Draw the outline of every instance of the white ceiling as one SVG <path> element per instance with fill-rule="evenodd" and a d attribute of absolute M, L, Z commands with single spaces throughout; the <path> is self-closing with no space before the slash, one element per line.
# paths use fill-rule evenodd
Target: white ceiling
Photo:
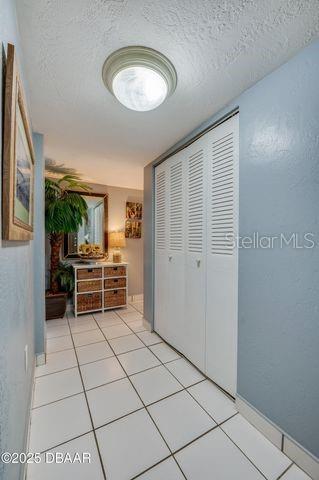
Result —
<path fill-rule="evenodd" d="M 319 34 L 319 17 L 318 0 L 52 0 L 16 0 L 24 55 L 24 64 L 30 95 L 31 115 L 34 129 L 45 134 L 45 154 L 51 160 L 77 169 L 87 177 L 99 183 L 134 188 L 143 188 L 143 166 L 155 158 L 251 85 L 284 62 Z M 159 50 L 174 63 L 178 76 L 178 86 L 172 97 L 156 110 L 142 113 L 130 111 L 117 102 L 105 88 L 100 75 L 104 59 L 115 50 L 126 45 L 143 45 Z"/>

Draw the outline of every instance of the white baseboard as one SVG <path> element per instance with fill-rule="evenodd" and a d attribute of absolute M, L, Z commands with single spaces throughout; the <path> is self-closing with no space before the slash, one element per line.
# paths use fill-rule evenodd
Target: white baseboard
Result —
<path fill-rule="evenodd" d="M 135 295 L 130 295 L 130 301 L 132 302 L 136 302 L 143 301 L 143 299 L 144 295 L 142 294 L 137 294 Z"/>
<path fill-rule="evenodd" d="M 39 353 L 41 354 L 36 354 L 36 358 L 35 365 L 38 366 L 44 365 L 46 362 L 46 354 L 44 353 Z"/>
<path fill-rule="evenodd" d="M 267 419 L 259 412 L 241 397 L 237 396 L 236 399 L 236 405 L 239 412 L 244 417 L 260 431 L 272 443 L 279 449 L 282 450 L 282 433 Z"/>
<path fill-rule="evenodd" d="M 281 429 L 241 397 L 237 395 L 236 398 L 236 405 L 240 414 L 244 417 L 272 443 L 282 451 L 314 480 L 319 480 L 319 461 L 309 452 L 299 445 Z"/>
<path fill-rule="evenodd" d="M 314 480 L 319 480 L 319 460 L 314 457 L 311 453 L 307 451 L 303 448 L 296 442 L 287 436 L 284 435 L 283 448 L 283 452 L 291 459 L 302 469 Z"/>

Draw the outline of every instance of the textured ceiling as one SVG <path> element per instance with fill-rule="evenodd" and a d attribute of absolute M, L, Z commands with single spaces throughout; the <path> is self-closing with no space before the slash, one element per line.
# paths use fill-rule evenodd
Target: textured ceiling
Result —
<path fill-rule="evenodd" d="M 319 17 L 318 0 L 93 0 L 16 0 L 24 53 L 24 63 L 30 96 L 31 113 L 34 129 L 45 134 L 45 154 L 53 162 L 77 169 L 99 183 L 136 188 L 142 188 L 143 167 L 248 87 L 284 62 L 319 34 Z M 156 110 L 144 113 L 130 111 L 118 103 L 104 87 L 101 76 L 103 61 L 114 50 L 127 45 L 143 45 L 159 50 L 173 62 L 178 74 L 178 86 L 173 96 Z"/>

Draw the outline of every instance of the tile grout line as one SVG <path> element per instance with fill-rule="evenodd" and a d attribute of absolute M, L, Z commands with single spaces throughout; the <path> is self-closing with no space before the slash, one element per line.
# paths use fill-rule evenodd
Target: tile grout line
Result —
<path fill-rule="evenodd" d="M 131 375 L 131 376 L 136 375 L 143 372 L 143 371 L 147 371 L 162 365 L 166 368 L 166 369 L 177 381 L 177 382 L 181 384 L 182 389 L 176 392 L 158 400 L 146 406 L 144 402 L 136 390 L 130 379 L 130 377 L 126 372 L 124 368 L 124 371 L 126 376 L 139 397 L 144 407 L 129 413 L 124 416 L 124 417 L 129 415 L 144 408 L 148 413 L 152 420 L 155 426 L 159 432 L 170 451 L 171 455 L 160 461 L 137 475 L 137 476 L 133 477 L 134 479 L 143 474 L 147 471 L 166 460 L 168 458 L 173 457 L 179 468 L 180 467 L 177 461 L 174 457 L 174 455 L 185 448 L 189 445 L 216 428 L 218 428 L 232 418 L 238 414 L 238 412 L 233 415 L 222 422 L 218 424 L 214 418 L 207 412 L 187 390 L 187 388 L 191 388 L 191 387 L 208 379 L 208 377 L 199 372 L 203 375 L 204 379 L 191 385 L 185 388 L 178 379 L 172 372 L 170 372 L 166 365 L 160 358 L 155 355 L 149 347 L 149 345 L 144 344 L 143 340 L 138 337 L 137 333 L 141 332 L 135 332 L 130 328 L 128 324 L 126 324 L 133 334 L 142 341 L 145 346 L 159 361 L 160 365 L 153 367 L 148 368 L 145 370 L 137 372 Z M 196 438 L 173 453 L 167 444 L 164 438 L 159 429 L 150 415 L 148 411 L 147 407 L 159 402 L 184 390 L 186 390 L 189 394 L 200 406 L 206 413 L 208 415 L 215 421 L 217 425 L 210 430 L 204 433 L 199 437 Z M 261 474 L 265 478 L 265 476 L 253 462 L 247 456 L 238 446 L 226 433 L 221 427 L 222 431 L 230 440 L 240 451 L 248 460 Z M 278 480 L 294 465 L 293 461 L 287 468 L 277 479 Z M 130 351 L 120 354 L 116 354 L 110 344 L 110 347 L 114 354 L 116 358 L 119 356 L 130 352 Z M 228 398 L 232 400 L 232 398 L 216 385 L 217 388 Z M 113 422 L 118 420 L 123 417 L 111 421 L 104 425 L 97 427 L 97 429 L 101 428 Z M 101 386 L 121 380 L 119 379 L 96 387 L 88 390 L 92 390 Z M 99 325 L 98 326 L 106 340 L 107 344 L 109 343 L 104 334 L 104 333 Z M 126 323 L 120 315 L 116 311 L 115 314 L 125 323 Z M 176 350 L 169 345 L 164 340 L 163 343 L 167 345 L 175 351 Z M 165 363 L 169 363 L 179 360 L 175 359 Z M 144 347 L 139 347 L 141 348 L 133 350 L 134 351 L 140 349 Z M 180 358 L 185 358 L 182 354 Z M 84 392 L 85 394 L 85 388 L 83 383 Z M 80 371 L 80 366 L 78 363 L 78 367 Z M 92 421 L 93 429 L 95 430 L 94 426 Z M 66 441 L 62 443 L 66 443 L 71 440 Z M 187 360 L 193 367 L 192 363 Z M 78 393 L 73 395 L 77 395 L 83 392 Z M 96 323 L 95 317 L 93 317 Z M 115 338 L 121 338 L 120 336 Z M 94 343 L 100 343 L 99 341 Z M 51 373 L 57 373 L 56 371 Z M 96 363 L 94 362 L 88 362 L 91 363 Z M 58 338 L 57 336 L 53 338 Z M 55 351 L 51 353 L 56 353 Z M 216 383 L 212 382 L 214 385 Z M 153 344 L 152 346 L 157 344 Z M 60 399 L 59 401 L 64 399 Z M 88 344 L 91 345 L 93 344 Z M 70 367 L 73 368 L 75 367 Z M 34 407 L 37 408 L 39 407 Z M 77 438 L 79 437 L 74 437 Z M 97 438 L 96 441 L 97 443 Z"/>
<path fill-rule="evenodd" d="M 186 391 L 196 402 L 214 422 L 218 425 L 218 423 L 204 408 L 188 391 L 187 388 L 191 388 L 189 387 L 184 387 L 184 386 L 174 374 L 169 370 L 164 362 L 158 357 L 156 357 L 161 363 L 164 367 L 175 379 L 182 387 L 182 389 Z M 142 341 L 151 353 L 156 356 L 156 355 L 149 347 L 149 346 L 144 343 L 142 339 L 141 338 Z M 173 361 L 179 360 L 181 358 L 185 358 L 184 356 L 180 356 L 179 358 L 172 360 Z M 163 343 L 167 345 L 165 341 Z M 176 350 L 172 349 L 175 351 L 179 354 Z M 172 363 L 170 362 L 165 362 L 168 363 Z M 204 378 L 205 379 L 201 381 L 203 381 L 206 379 Z M 201 382 L 196 382 L 199 383 Z M 177 393 L 179 392 L 174 392 Z M 153 402 L 156 403 L 158 402 Z"/>
<path fill-rule="evenodd" d="M 130 478 L 130 480 L 135 480 L 139 478 L 143 475 L 148 472 L 162 463 L 166 461 L 170 458 L 176 463 L 176 459 L 175 461 L 173 454 L 169 455 L 163 459 L 156 463 L 150 467 L 137 474 L 136 476 Z M 184 478 L 186 479 L 185 475 Z"/>
<path fill-rule="evenodd" d="M 279 476 L 276 480 L 280 480 L 292 467 L 294 464 L 294 462 L 292 462 Z"/>
<path fill-rule="evenodd" d="M 128 375 L 123 367 L 122 367 L 126 376 L 89 388 L 86 388 L 85 391 L 88 392 L 104 387 L 120 381 L 126 378 L 138 375 L 140 374 L 163 366 L 164 365 L 155 365 L 157 366 L 147 368 L 147 369 L 140 371 L 130 375 Z M 173 393 L 159 399 L 147 405 L 147 407 L 155 404 L 175 394 L 185 390 L 185 391 L 189 388 L 203 382 L 204 380 L 200 381 L 187 387 L 183 387 L 179 390 Z M 68 398 L 79 395 L 79 394 L 84 393 L 84 389 L 82 391 L 74 394 L 68 395 L 64 397 L 33 408 L 31 409 L 37 409 L 50 404 L 56 403 Z M 80 368 L 83 366 L 88 365 L 112 358 L 116 358 L 116 355 L 111 355 L 113 356 L 108 357 L 81 365 L 80 364 Z M 58 373 L 73 369 L 78 368 L 77 366 L 69 369 L 62 370 L 54 373 Z M 121 418 L 120 417 L 107 423 L 111 423 Z M 52 374 L 48 374 L 43 376 L 53 375 Z"/>
<path fill-rule="evenodd" d="M 35 380 L 39 378 L 45 377 L 53 374 L 63 372 L 69 370 L 70 370 L 77 367 L 77 365 L 73 365 L 73 366 L 65 368 L 48 373 L 36 376 L 35 379 Z M 75 350 L 73 349 L 72 349 L 73 351 Z"/>
<path fill-rule="evenodd" d="M 253 462 L 244 452 L 235 442 L 223 429 L 224 428 L 220 427 L 221 430 L 228 438 L 239 450 L 248 460 L 258 471 L 266 480 L 268 480 L 265 474 L 261 471 L 259 467 L 256 466 Z M 225 423 L 227 422 L 222 422 Z"/>
<path fill-rule="evenodd" d="M 82 390 L 82 391 L 71 394 L 55 400 L 45 403 L 41 405 L 37 405 L 37 406 L 31 408 L 31 410 L 36 410 L 45 406 L 54 404 L 64 400 L 67 399 L 77 396 L 84 393 L 84 390 Z M 59 371 L 58 373 L 60 373 Z"/>
<path fill-rule="evenodd" d="M 77 362 L 78 369 L 82 384 L 83 389 L 84 391 L 84 395 L 87 406 L 90 419 L 93 431 L 93 435 L 94 437 L 97 450 L 103 475 L 105 480 L 107 480 L 107 478 L 99 446 L 95 431 L 94 426 L 93 420 L 87 396 L 81 370 L 74 342 L 73 336 L 72 335 L 72 340 L 74 347 L 75 354 Z M 70 331 L 71 333 L 71 330 L 69 322 L 68 313 L 67 315 L 67 319 Z"/>
<path fill-rule="evenodd" d="M 216 420 L 206 411 L 202 405 L 200 405 L 196 398 L 193 397 L 190 392 L 188 392 L 189 394 L 213 420 L 216 424 L 216 428 L 220 428 L 222 431 L 231 441 L 241 452 L 248 460 L 259 472 L 266 480 L 268 479 L 266 477 L 260 470 L 249 458 L 239 447 L 227 434 L 221 427 L 221 425 L 222 425 L 238 414 L 238 412 L 230 417 L 231 418 L 228 418 L 224 421 L 220 423 L 216 422 Z M 226 397 L 230 399 L 229 395 L 228 395 L 213 382 L 212 382 Z M 204 375 L 206 379 L 212 381 L 205 375 Z M 183 355 L 182 358 L 186 358 Z M 184 449 L 187 445 L 183 447 Z M 213 429 L 210 430 L 214 430 L 214 427 Z M 205 432 L 208 433 L 210 432 Z M 189 442 L 192 443 L 194 442 Z"/>
<path fill-rule="evenodd" d="M 145 410 L 151 421 L 154 425 L 168 449 L 171 455 L 169 456 L 172 456 L 172 451 L 169 446 L 166 440 L 161 432 L 158 427 L 154 420 L 147 409 L 145 404 L 139 393 L 135 387 L 129 376 L 127 376 L 128 379 L 132 387 L 138 396 Z M 179 468 L 185 479 L 186 479 L 186 477 L 180 466 L 177 464 Z M 150 467 L 151 468 L 153 468 L 154 465 Z M 112 346 L 110 346 L 112 350 Z M 142 474 L 142 472 L 138 474 Z"/>
<path fill-rule="evenodd" d="M 203 436 L 205 435 L 216 428 L 220 428 L 222 431 L 232 442 L 241 452 L 248 460 L 259 472 L 266 480 L 268 479 L 265 476 L 260 470 L 247 456 L 231 438 L 224 431 L 220 426 L 221 425 L 237 415 L 238 412 L 231 417 L 227 419 L 219 424 L 215 420 L 199 403 L 189 392 L 185 389 L 187 392 L 198 404 L 205 412 L 216 424 L 212 429 L 208 431 L 201 435 Z M 172 374 L 159 357 L 157 357 L 162 364 L 174 377 L 178 382 L 178 379 Z M 180 357 L 185 359 L 186 358 L 169 345 L 168 346 L 171 348 L 180 355 Z M 185 448 L 190 444 L 202 437 L 198 437 L 198 438 L 181 448 L 181 449 Z M 225 395 L 228 399 L 230 397 L 222 390 L 218 387 Z M 156 355 L 147 345 L 146 347 L 156 356 Z M 167 345 L 167 343 L 163 341 L 163 343 Z M 206 379 L 208 379 L 209 378 L 205 375 Z M 212 383 L 215 385 L 214 381 Z M 175 455 L 175 451 L 174 454 L 172 455 Z"/>
<path fill-rule="evenodd" d="M 202 433 L 192 440 L 187 443 L 181 447 L 176 449 L 173 453 L 174 456 L 186 448 L 200 439 L 208 434 L 214 430 L 218 429 L 218 425 L 215 425 L 208 430 Z"/>
<path fill-rule="evenodd" d="M 163 439 L 175 462 L 177 466 L 186 480 L 187 480 L 187 478 L 181 467 L 176 460 L 171 449 L 168 444 L 162 433 L 147 408 L 143 400 L 139 394 L 130 378 L 131 377 L 128 377 L 130 382 L 132 386 L 136 392 L 145 408 L 145 409 L 151 420 Z M 154 354 L 148 346 L 145 347 L 148 349 L 154 356 Z M 161 363 L 162 363 L 160 359 L 158 359 Z M 183 388 L 184 388 L 182 384 L 180 384 Z M 149 467 L 152 468 L 154 467 Z"/>
<path fill-rule="evenodd" d="M 219 392 L 220 391 L 228 398 L 234 403 L 235 403 L 235 397 L 232 396 L 216 383 L 203 372 L 196 366 L 187 358 L 180 352 L 173 347 L 154 330 L 154 333 L 159 336 L 160 339 L 161 337 L 162 342 L 169 346 L 172 349 L 179 354 L 181 358 L 182 358 L 192 365 L 192 367 L 196 369 L 205 379 L 206 380 L 210 381 L 214 386 L 218 388 Z M 172 360 L 168 362 L 165 363 L 170 363 L 176 360 Z"/>
<path fill-rule="evenodd" d="M 72 438 L 62 442 L 58 444 L 48 448 L 40 452 L 40 454 L 44 454 L 44 453 L 52 451 L 52 450 L 57 448 L 68 443 L 84 436 L 90 433 L 93 433 L 93 430 L 89 430 L 89 431 L 83 433 Z"/>

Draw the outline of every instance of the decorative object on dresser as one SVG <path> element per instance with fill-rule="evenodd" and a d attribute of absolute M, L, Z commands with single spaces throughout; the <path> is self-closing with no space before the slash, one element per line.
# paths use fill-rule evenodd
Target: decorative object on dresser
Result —
<path fill-rule="evenodd" d="M 84 244 L 79 245 L 79 256 L 80 256 L 82 260 L 86 260 L 90 262 L 94 261 L 95 260 L 100 260 L 105 259 L 106 256 L 102 250 L 100 245 L 99 244 L 87 243 L 89 244 L 84 243 Z"/>
<path fill-rule="evenodd" d="M 58 179 L 45 178 L 45 225 L 46 231 L 49 235 L 51 249 L 50 258 L 50 290 L 46 292 L 46 320 L 63 317 L 65 313 L 66 307 L 67 293 L 61 291 L 58 279 L 58 274 L 60 267 L 60 256 L 64 233 L 77 231 L 77 230 L 87 218 L 87 205 L 85 199 L 76 192 L 70 191 L 70 188 L 80 188 L 86 191 L 89 187 L 79 181 L 78 177 L 71 175 L 66 175 Z"/>
<path fill-rule="evenodd" d="M 121 257 L 121 253 L 120 248 L 122 248 L 126 246 L 126 244 L 124 232 L 120 231 L 121 232 L 112 232 L 110 233 L 109 242 L 110 247 L 116 249 L 113 253 L 113 262 L 116 263 L 121 263 L 122 258 Z"/>
<path fill-rule="evenodd" d="M 2 234 L 4 240 L 21 241 L 27 241 L 33 239 L 33 195 L 34 173 L 34 155 L 30 122 L 28 117 L 21 80 L 19 75 L 14 45 L 8 43 L 5 86 L 4 129 L 3 162 L 3 204 L 2 208 L 3 230 Z"/>
<path fill-rule="evenodd" d="M 95 263 L 83 265 L 79 263 L 73 264 L 75 280 L 74 301 L 74 312 L 75 316 L 82 313 L 86 313 L 96 311 L 100 311 L 127 306 L 127 302 L 128 294 L 127 290 L 128 282 L 128 263 L 123 263 L 119 264 L 115 263 L 104 262 L 104 263 Z"/>

